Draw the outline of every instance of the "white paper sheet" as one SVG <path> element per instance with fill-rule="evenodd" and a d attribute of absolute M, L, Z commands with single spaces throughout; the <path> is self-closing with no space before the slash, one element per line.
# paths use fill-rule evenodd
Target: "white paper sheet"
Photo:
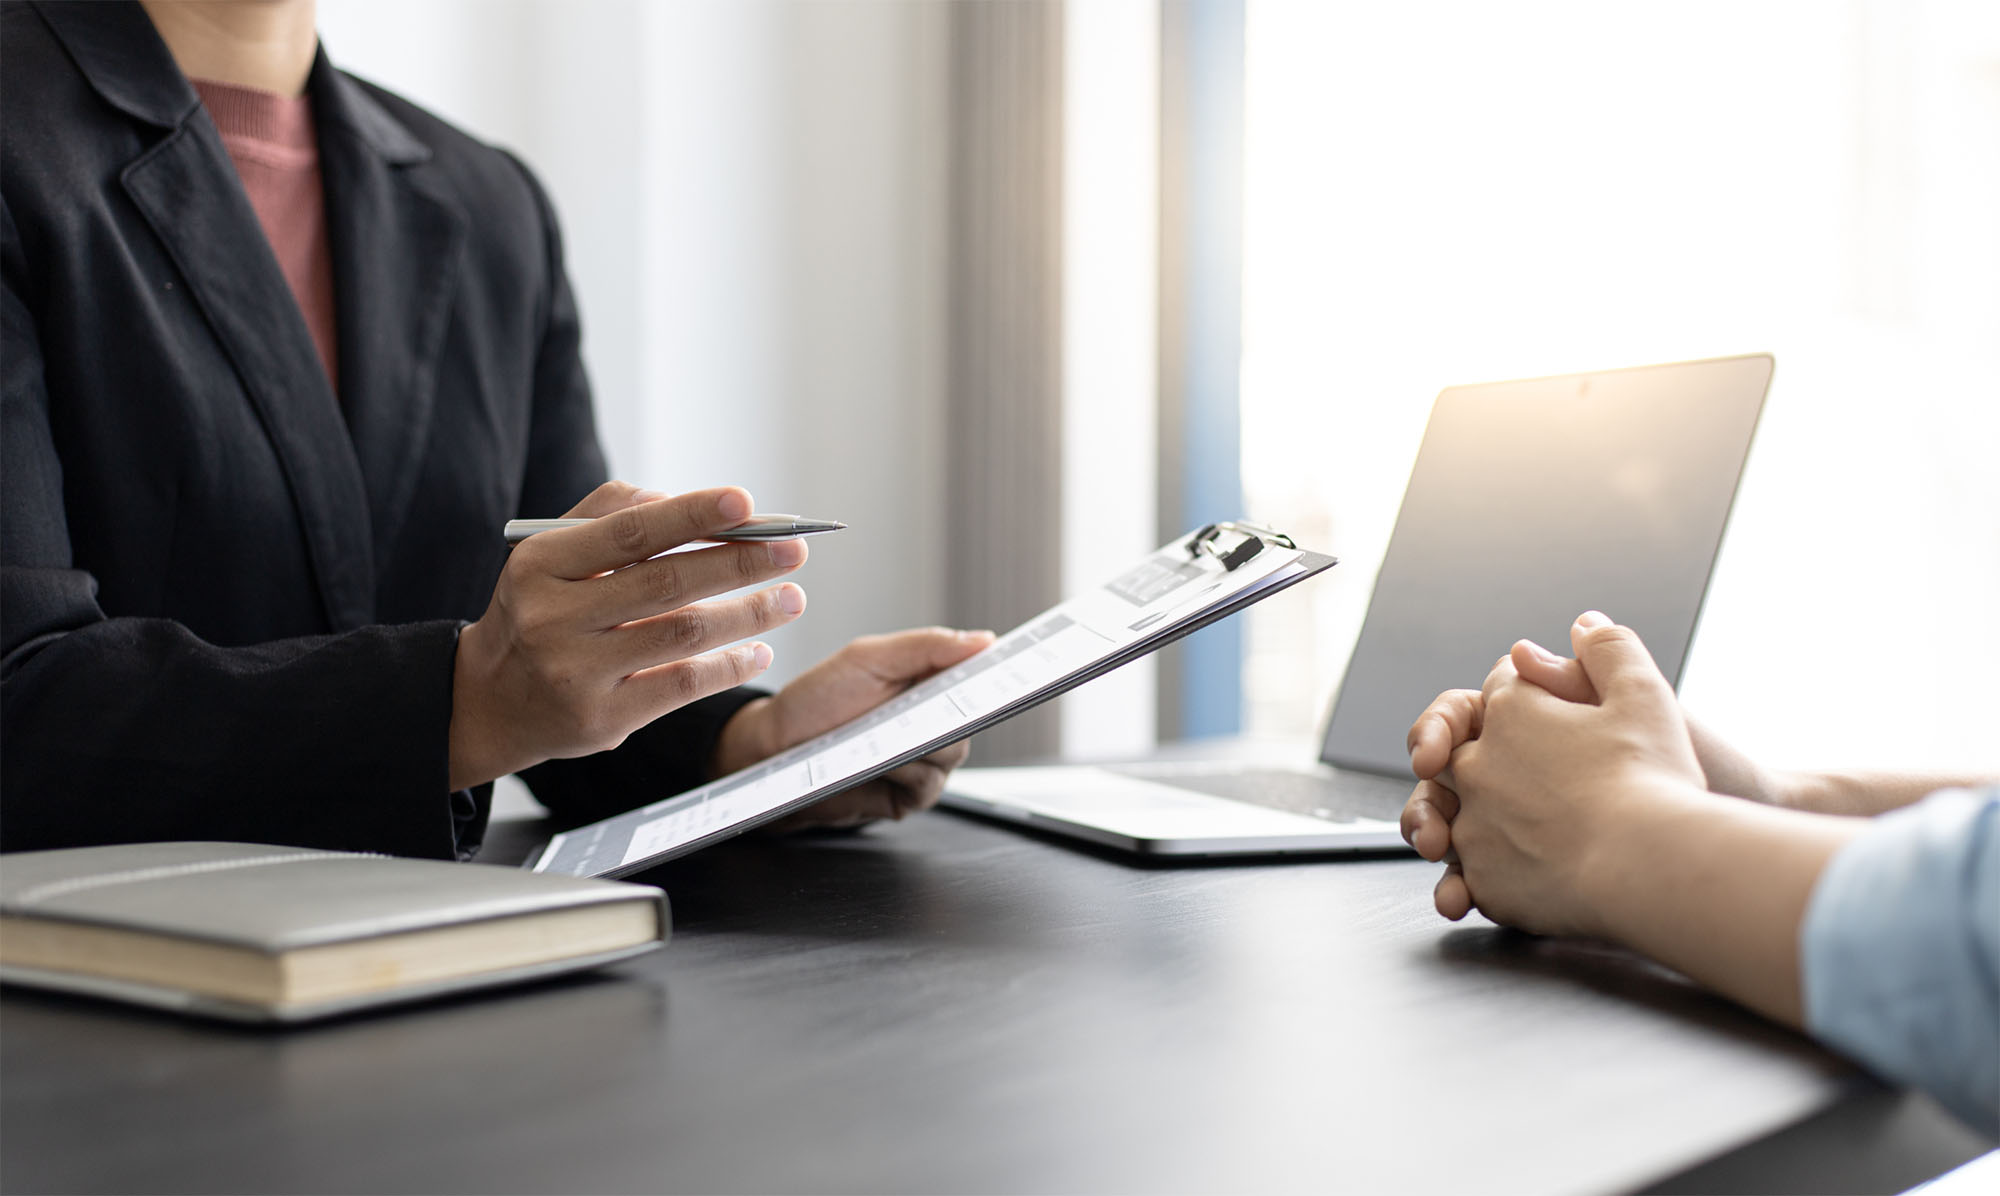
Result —
<path fill-rule="evenodd" d="M 1306 571 L 1300 551 L 1272 544 L 1231 572 L 1209 557 L 1189 554 L 1190 535 L 1166 546 L 1103 585 L 1069 600 L 1002 636 L 989 648 L 842 726 L 747 769 L 681 794 L 554 837 L 535 864 L 535 870 L 581 875 L 627 872 L 753 824 L 807 799 L 827 796 L 964 736 L 995 715 L 1016 713 L 1063 689 L 1070 680 L 1150 640 L 1165 642 L 1174 630 L 1244 592 L 1277 585 Z"/>

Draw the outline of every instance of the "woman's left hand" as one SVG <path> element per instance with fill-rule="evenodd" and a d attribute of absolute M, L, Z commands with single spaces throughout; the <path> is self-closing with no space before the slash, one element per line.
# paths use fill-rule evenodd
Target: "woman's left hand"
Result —
<path fill-rule="evenodd" d="M 983 650 L 995 640 L 992 632 L 929 628 L 858 638 L 774 694 L 744 705 L 724 727 L 716 753 L 717 775 L 733 772 L 832 729 L 882 704 L 920 681 Z M 863 784 L 841 792 L 773 823 L 773 830 L 858 826 L 881 819 L 896 819 L 937 804 L 950 771 L 965 761 L 970 745 L 963 740 Z"/>

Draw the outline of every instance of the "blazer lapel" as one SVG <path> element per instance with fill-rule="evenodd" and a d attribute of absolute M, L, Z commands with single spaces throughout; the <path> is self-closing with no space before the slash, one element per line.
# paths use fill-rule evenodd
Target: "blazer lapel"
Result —
<path fill-rule="evenodd" d="M 336 630 L 373 622 L 374 566 L 361 471 L 309 332 L 214 126 L 142 10 L 135 4 L 50 5 L 40 11 L 94 86 L 114 106 L 167 132 L 121 171 L 120 182 L 169 254 L 242 383 L 286 474 L 312 562 L 327 623 Z"/>
<path fill-rule="evenodd" d="M 421 165 L 431 153 L 358 84 L 333 70 L 322 53 L 309 83 L 319 129 L 335 287 L 342 405 L 366 489 L 378 568 L 385 565 L 397 531 L 406 520 L 428 440 L 437 388 L 437 371 L 465 240 L 465 216 L 449 199 L 426 188 Z"/>
<path fill-rule="evenodd" d="M 466 234 L 464 213 L 421 178 L 431 152 L 360 86 L 333 69 L 321 52 L 308 80 L 319 138 L 335 289 L 341 397 L 334 397 L 306 326 L 218 135 L 145 13 L 135 2 L 37 6 L 104 100 L 166 134 L 121 173 L 123 185 L 175 262 L 254 405 L 285 470 L 311 555 L 329 626 L 338 631 L 374 622 L 377 571 L 408 511 L 427 443 L 441 353 Z"/>
<path fill-rule="evenodd" d="M 330 626 L 337 630 L 372 622 L 374 572 L 361 476 L 329 383 L 298 308 L 211 124 L 203 116 L 186 124 L 122 172 L 125 189 L 165 245 L 239 376 L 282 463 L 300 516 Z"/>

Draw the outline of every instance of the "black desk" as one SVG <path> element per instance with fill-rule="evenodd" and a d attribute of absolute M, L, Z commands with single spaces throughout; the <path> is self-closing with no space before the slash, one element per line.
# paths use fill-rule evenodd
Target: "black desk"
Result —
<path fill-rule="evenodd" d="M 246 1031 L 18 990 L 0 1000 L 0 1184 L 7 1191 L 1247 1191 L 1600 1191 L 1645 1185 L 1721 1155 L 1669 1188 L 1887 1191 L 1973 1155 L 1984 1145 L 1927 1106 L 1870 1084 L 1812 1046 L 1621 953 L 1439 922 L 1427 909 L 1433 866 L 1395 860 L 1148 870 L 940 812 L 841 840 L 728 843 L 654 874 L 674 897 L 677 938 L 662 954 L 594 976 L 286 1032 Z"/>

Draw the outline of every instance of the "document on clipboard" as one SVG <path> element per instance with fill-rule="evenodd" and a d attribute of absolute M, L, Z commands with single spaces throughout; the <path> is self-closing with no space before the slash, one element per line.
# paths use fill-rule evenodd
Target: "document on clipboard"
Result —
<path fill-rule="evenodd" d="M 1331 567 L 1336 559 L 1302 550 L 1287 535 L 1257 525 L 1235 522 L 1208 525 L 1175 540 L 1095 589 L 1070 599 L 1001 636 L 986 650 L 927 679 L 866 714 L 813 739 L 701 787 L 555 836 L 532 863 L 533 871 L 612 878 L 638 872 L 786 814 L 976 733 Z"/>

